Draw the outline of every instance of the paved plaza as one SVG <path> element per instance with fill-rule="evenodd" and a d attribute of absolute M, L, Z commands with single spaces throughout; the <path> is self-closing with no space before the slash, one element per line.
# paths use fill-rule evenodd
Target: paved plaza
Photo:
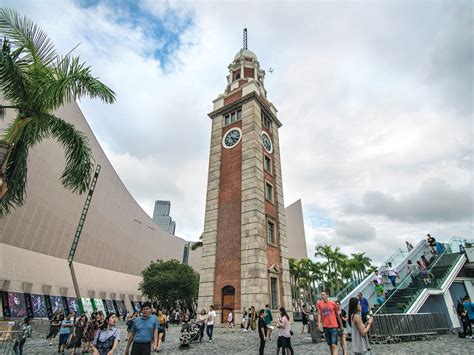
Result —
<path fill-rule="evenodd" d="M 214 354 L 258 354 L 258 333 L 227 332 L 220 328 L 215 329 L 213 343 L 204 342 L 200 344 L 194 342 L 189 350 L 179 351 L 179 328 L 175 326 L 170 326 L 166 340 L 161 347 L 160 354 L 197 354 L 201 355 Z M 378 354 L 421 354 L 474 354 L 474 341 L 469 339 L 461 339 L 454 335 L 440 335 L 436 340 L 428 341 L 419 341 L 396 344 L 371 346 L 371 355 Z M 309 335 L 296 332 L 291 341 L 296 354 L 328 354 L 328 348 L 325 343 L 313 344 Z M 49 347 L 47 339 L 40 339 L 37 335 L 27 341 L 25 348 L 25 354 L 53 354 L 57 352 L 57 347 Z M 276 354 L 276 342 L 273 338 L 266 346 L 265 354 Z M 124 355 L 125 342 L 122 340 L 118 354 Z M 124 340 L 125 328 L 121 323 L 122 339 Z M 293 328 L 298 329 L 300 325 L 296 324 Z M 352 345 L 349 341 L 349 350 Z"/>

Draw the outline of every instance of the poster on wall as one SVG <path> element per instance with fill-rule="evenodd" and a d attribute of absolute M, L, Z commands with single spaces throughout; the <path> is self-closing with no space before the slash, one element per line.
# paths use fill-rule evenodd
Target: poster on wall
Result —
<path fill-rule="evenodd" d="M 115 303 L 117 312 L 122 316 L 126 314 L 127 312 L 127 310 L 125 304 L 123 300 L 117 300 L 113 302 Z"/>
<path fill-rule="evenodd" d="M 141 308 L 140 302 L 131 301 L 132 306 L 134 310 L 134 311 L 138 312 L 142 309 Z"/>
<path fill-rule="evenodd" d="M 116 311 L 112 300 L 105 300 L 105 302 L 107 309 L 107 313 L 111 313 L 113 312 L 115 313 Z"/>
<path fill-rule="evenodd" d="M 27 314 L 24 294 L 20 293 L 13 292 L 9 292 L 8 295 L 8 303 L 10 311 L 10 317 L 15 318 L 25 318 Z"/>
<path fill-rule="evenodd" d="M 88 316 L 89 318 L 92 312 L 93 312 L 93 308 L 92 304 L 91 299 L 87 298 L 81 298 L 82 306 L 83 304 L 84 311 Z"/>
<path fill-rule="evenodd" d="M 96 311 L 101 311 L 105 314 L 106 313 L 104 305 L 101 299 L 94 299 L 96 309 L 98 310 Z"/>
<path fill-rule="evenodd" d="M 27 293 L 24 294 L 25 301 L 26 313 L 28 318 L 33 318 L 34 316 L 32 302 L 31 298 L 31 294 Z"/>
<path fill-rule="evenodd" d="M 50 296 L 52 310 L 54 314 L 55 313 L 58 311 L 64 311 L 62 300 L 62 297 L 60 296 Z"/>
<path fill-rule="evenodd" d="M 44 298 L 42 295 L 32 294 L 31 297 L 33 312 L 34 319 L 35 318 L 47 318 L 48 314 Z"/>
<path fill-rule="evenodd" d="M 76 314 L 76 316 L 81 314 L 80 313 L 80 312 L 77 301 L 75 298 L 72 298 L 68 297 L 67 300 L 68 307 L 70 312 L 75 312 Z"/>

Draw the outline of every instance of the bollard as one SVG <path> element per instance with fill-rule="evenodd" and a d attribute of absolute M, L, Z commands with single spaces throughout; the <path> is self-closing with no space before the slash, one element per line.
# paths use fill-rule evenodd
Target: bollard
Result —
<path fill-rule="evenodd" d="M 320 343 L 321 341 L 321 333 L 316 320 L 314 316 L 312 320 L 311 318 L 308 322 L 309 331 L 312 339 L 313 344 L 314 343 Z"/>

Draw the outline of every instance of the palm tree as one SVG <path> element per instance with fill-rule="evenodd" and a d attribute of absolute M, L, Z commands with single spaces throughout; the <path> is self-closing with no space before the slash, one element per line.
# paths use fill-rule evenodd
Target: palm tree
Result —
<path fill-rule="evenodd" d="M 367 269 L 371 267 L 371 259 L 365 255 L 365 252 L 361 253 L 355 253 L 351 254 L 352 258 L 354 262 L 354 268 L 357 270 L 359 278 L 363 278 L 365 276 Z"/>
<path fill-rule="evenodd" d="M 326 278 L 328 282 L 331 277 L 331 260 L 333 253 L 332 247 L 329 245 L 318 245 L 317 244 L 316 249 L 315 257 L 321 257 L 326 259 L 326 263 L 322 265 L 327 268 L 326 274 Z"/>
<path fill-rule="evenodd" d="M 88 190 L 93 169 L 91 150 L 86 137 L 71 124 L 51 113 L 61 106 L 78 98 L 86 96 L 98 98 L 107 103 L 115 102 L 115 93 L 91 74 L 91 69 L 70 53 L 65 56 L 57 55 L 54 46 L 47 34 L 29 19 L 10 9 L 0 9 L 0 35 L 4 36 L 0 58 L 0 90 L 8 105 L 0 104 L 0 110 L 3 114 L 5 109 L 15 109 L 16 117 L 7 129 L 0 141 L 0 217 L 8 214 L 12 208 L 23 205 L 27 176 L 27 165 L 29 149 L 47 137 L 55 138 L 65 149 L 66 165 L 61 177 L 62 185 L 73 192 L 83 193 Z"/>

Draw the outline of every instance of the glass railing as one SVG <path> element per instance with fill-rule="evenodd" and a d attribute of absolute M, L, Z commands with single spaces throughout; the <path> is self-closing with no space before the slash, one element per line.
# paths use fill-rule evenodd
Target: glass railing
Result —
<path fill-rule="evenodd" d="M 443 251 L 427 269 L 427 271 L 430 276 L 430 283 L 425 283 L 419 276 L 419 270 L 415 269 L 404 277 L 402 282 L 393 290 L 382 305 L 378 307 L 374 314 L 385 313 L 388 307 L 397 307 L 399 312 L 404 313 L 410 308 L 424 289 L 431 288 L 440 289 L 456 265 L 461 255 L 454 247 L 459 244 L 455 241 L 451 240 Z M 408 289 L 408 291 L 401 291 Z M 403 298 L 401 295 L 403 292 Z"/>
<path fill-rule="evenodd" d="M 335 298 L 337 300 L 341 300 L 345 298 L 349 293 L 351 293 L 354 288 L 361 283 L 364 279 L 356 279 L 351 282 L 336 295 Z"/>
<path fill-rule="evenodd" d="M 399 268 L 399 272 L 403 277 L 405 273 L 404 262 L 409 255 L 415 260 L 419 259 L 427 247 L 427 243 L 425 240 L 421 240 L 411 252 L 406 251 L 399 248 L 382 263 L 381 263 L 379 268 L 378 268 L 380 275 L 384 275 L 389 262 L 395 267 Z M 362 292 L 367 299 L 375 298 L 372 281 L 375 277 L 375 273 L 371 273 L 364 279 L 355 281 L 342 290 L 335 298 L 341 300 L 343 309 L 347 306 L 348 302 L 347 296 L 354 292 L 353 298 L 355 296 L 355 292 Z M 387 277 L 383 277 L 385 283 L 389 282 Z"/>

